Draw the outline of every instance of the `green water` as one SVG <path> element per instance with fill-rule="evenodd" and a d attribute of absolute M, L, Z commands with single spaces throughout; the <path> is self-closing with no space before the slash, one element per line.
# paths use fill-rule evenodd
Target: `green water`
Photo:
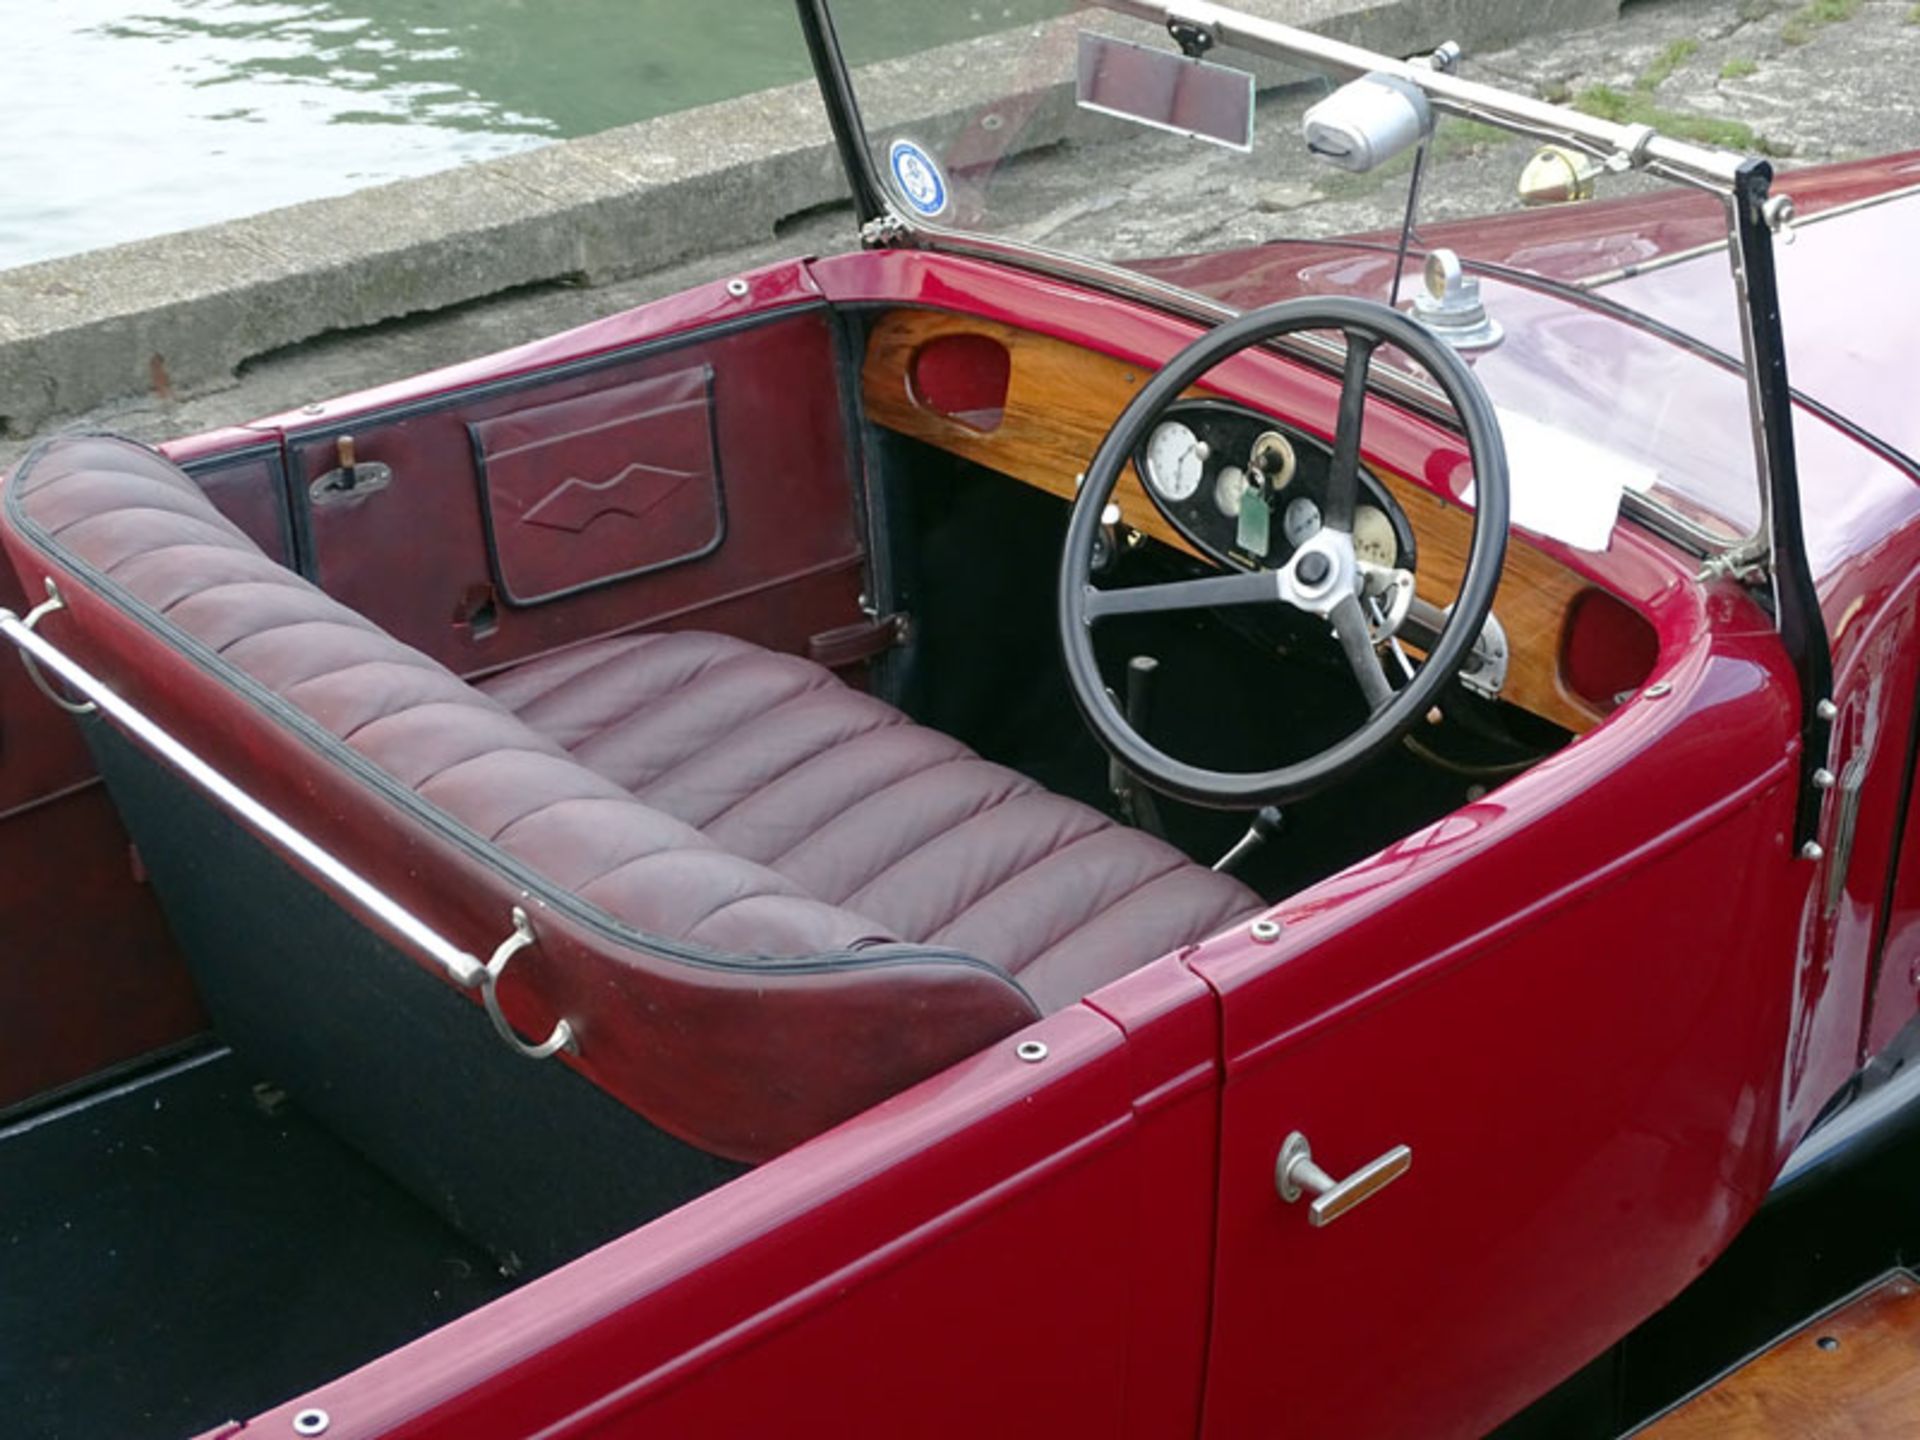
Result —
<path fill-rule="evenodd" d="M 0 0 L 0 268 L 251 213 L 588 133 L 809 76 L 804 47 L 790 0 L 139 0 Z M 868 60 L 903 54 L 1059 10 L 1059 0 L 905 3 L 901 0 L 835 0 Z"/>

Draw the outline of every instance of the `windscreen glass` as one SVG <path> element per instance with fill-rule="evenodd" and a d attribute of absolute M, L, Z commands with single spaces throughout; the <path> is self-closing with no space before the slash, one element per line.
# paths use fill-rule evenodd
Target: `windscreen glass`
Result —
<path fill-rule="evenodd" d="M 1204 75 L 1164 27 L 1095 5 L 979 7 L 977 36 L 900 57 L 900 13 L 881 37 L 854 15 L 835 12 L 836 32 L 849 62 L 873 170 L 891 205 L 920 231 L 962 243 L 975 236 L 1120 268 L 1238 310 L 1296 296 L 1349 295 L 1381 300 L 1452 328 L 1499 409 L 1516 479 L 1516 519 L 1597 513 L 1639 494 L 1706 544 L 1732 544 L 1753 533 L 1761 520 L 1746 382 L 1726 351 L 1739 320 L 1720 197 L 1570 157 L 1539 157 L 1540 139 L 1440 114 L 1425 125 L 1389 87 L 1328 101 L 1342 84 L 1304 64 L 1221 44 L 1204 50 Z M 1685 310 L 1655 302 L 1677 284 L 1687 297 Z M 1497 84 L 1465 58 L 1460 74 Z M 1646 277 L 1672 270 L 1674 285 L 1649 285 Z M 861 64 L 889 46 L 896 59 Z M 1541 204 L 1557 191 L 1581 201 Z"/>

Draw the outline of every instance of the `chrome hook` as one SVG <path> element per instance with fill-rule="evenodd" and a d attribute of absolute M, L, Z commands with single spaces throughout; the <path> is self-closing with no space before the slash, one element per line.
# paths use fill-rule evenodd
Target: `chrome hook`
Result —
<path fill-rule="evenodd" d="M 94 713 L 98 708 L 93 701 L 72 701 L 57 692 L 46 678 L 33 655 L 23 648 L 19 652 L 22 663 L 35 687 L 48 699 L 61 709 L 72 715 L 81 716 Z M 20 624 L 30 632 L 47 616 L 65 608 L 65 603 L 53 578 L 49 575 L 44 582 L 48 598 L 22 616 Z"/>
<path fill-rule="evenodd" d="M 520 1055 L 537 1060 L 548 1058 L 563 1049 L 573 1049 L 573 1034 L 571 1024 L 564 1018 L 558 1020 L 548 1038 L 536 1045 L 523 1040 L 512 1028 L 501 1010 L 497 996 L 497 985 L 512 956 L 537 942 L 529 917 L 521 906 L 514 906 L 511 912 L 513 932 L 497 946 L 487 963 L 480 981 L 481 996 L 488 1015 L 501 1038 Z"/>

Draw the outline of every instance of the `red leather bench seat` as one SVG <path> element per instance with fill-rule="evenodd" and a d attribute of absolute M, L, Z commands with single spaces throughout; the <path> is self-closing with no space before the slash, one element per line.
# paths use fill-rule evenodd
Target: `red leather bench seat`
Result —
<path fill-rule="evenodd" d="M 649 807 L 692 825 L 728 853 L 770 868 L 819 900 L 868 917 L 888 936 L 978 956 L 1018 980 L 1044 1013 L 1073 1002 L 1096 987 L 1259 906 L 1259 900 L 1238 882 L 1200 867 L 1169 845 L 1049 792 L 1017 772 L 983 761 L 960 742 L 923 726 L 808 661 L 715 633 L 679 632 L 603 640 L 521 666 L 479 686 L 600 775 L 616 781 Z"/>
<path fill-rule="evenodd" d="M 345 857 L 427 916 L 497 916 L 488 933 L 462 937 L 484 959 L 512 899 L 534 910 L 541 945 L 521 979 L 528 1032 L 564 1013 L 580 1037 L 569 1063 L 657 1124 L 719 1156 L 758 1160 L 1260 904 L 1245 887 L 971 752 L 806 661 L 717 634 L 636 634 L 576 646 L 471 686 L 266 557 L 170 462 L 133 442 L 90 435 L 54 440 L 28 457 L 6 488 L 7 543 L 27 584 L 55 576 L 71 604 L 46 630 L 230 775 L 284 806 L 300 798 Z M 356 856 L 339 836 L 382 836 Z"/>

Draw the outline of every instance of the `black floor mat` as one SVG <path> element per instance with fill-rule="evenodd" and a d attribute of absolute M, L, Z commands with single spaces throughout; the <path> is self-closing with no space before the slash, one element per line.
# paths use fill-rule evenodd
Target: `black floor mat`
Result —
<path fill-rule="evenodd" d="M 508 1290 L 489 1258 L 270 1090 L 227 1054 L 172 1066 L 166 1073 L 0 1130 L 0 1395 L 7 1397 L 3 1431 L 10 1437 L 185 1436 L 285 1401 Z"/>

